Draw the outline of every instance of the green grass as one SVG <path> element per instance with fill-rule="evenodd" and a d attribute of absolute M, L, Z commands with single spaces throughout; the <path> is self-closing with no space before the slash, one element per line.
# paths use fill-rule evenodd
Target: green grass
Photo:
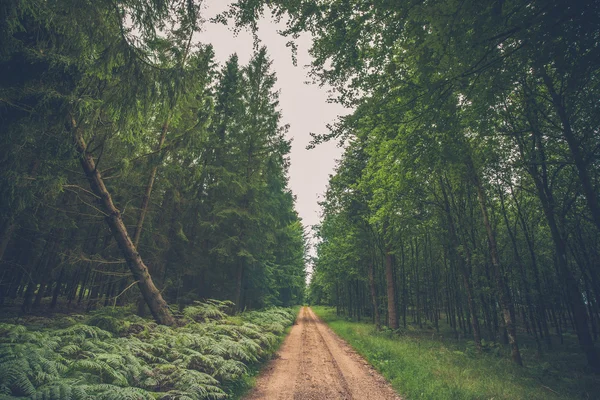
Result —
<path fill-rule="evenodd" d="M 540 357 L 535 354 L 533 343 L 523 342 L 522 351 L 525 367 L 519 367 L 511 363 L 506 349 L 498 345 L 487 346 L 488 352 L 477 355 L 471 342 L 453 340 L 432 330 L 421 330 L 411 329 L 399 336 L 390 332 L 376 332 L 372 324 L 347 321 L 342 317 L 338 317 L 333 308 L 314 306 L 315 313 L 367 360 L 390 382 L 397 392 L 407 399 L 495 399 L 517 400 L 600 399 L 600 377 L 588 372 L 585 366 L 585 359 L 577 347 L 574 338 L 569 338 L 562 346 L 557 344 L 555 350 Z"/>

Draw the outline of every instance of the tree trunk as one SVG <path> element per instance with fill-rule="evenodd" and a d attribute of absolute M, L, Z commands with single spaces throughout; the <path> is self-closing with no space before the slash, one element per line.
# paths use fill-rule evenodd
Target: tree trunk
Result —
<path fill-rule="evenodd" d="M 500 192 L 500 197 L 502 214 L 504 219 L 509 237 L 511 241 L 516 262 L 519 268 L 520 275 L 523 285 L 527 310 L 531 323 L 532 332 L 537 345 L 538 353 L 542 353 L 542 348 L 540 340 L 538 336 L 535 321 L 535 314 L 530 292 L 529 282 L 527 278 L 525 269 L 522 261 L 520 255 L 517 244 L 516 233 L 511 229 L 504 201 L 504 195 L 501 187 Z M 527 326 L 527 317 L 524 310 L 524 321 Z"/>
<path fill-rule="evenodd" d="M 236 272 L 235 288 L 234 301 L 236 308 L 238 312 L 242 312 L 242 291 L 243 283 L 244 267 L 244 263 L 243 259 L 240 259 L 237 271 Z"/>
<path fill-rule="evenodd" d="M 569 147 L 573 161 L 577 170 L 578 176 L 583 189 L 583 193 L 585 197 L 594 222 L 600 232 L 600 208 L 594 187 L 592 183 L 584 157 L 581 151 L 580 146 L 571 125 L 570 119 L 564 103 L 564 98 L 561 94 L 557 93 L 553 83 L 544 66 L 538 66 L 538 72 L 541 76 L 552 98 L 552 102 L 561 122 L 563 136 Z"/>
<path fill-rule="evenodd" d="M 16 224 L 12 221 L 8 220 L 2 227 L 2 231 L 0 233 L 0 262 L 2 261 L 4 254 L 16 227 Z"/>
<path fill-rule="evenodd" d="M 588 327 L 587 314 L 584 301 L 576 280 L 568 265 L 566 245 L 558 227 L 555 214 L 555 203 L 552 191 L 548 181 L 546 160 L 542 136 L 534 123 L 530 123 L 534 134 L 535 166 L 530 164 L 528 170 L 535 184 L 544 214 L 546 218 L 555 247 L 557 267 L 559 276 L 564 282 L 567 300 L 572 309 L 575 328 L 581 349 L 586 355 L 588 363 L 593 369 L 600 370 L 600 358 L 594 344 Z M 517 139 L 522 159 L 527 162 L 523 142 Z M 560 336 L 562 345 L 562 332 Z M 538 165 L 542 169 L 538 171 Z"/>
<path fill-rule="evenodd" d="M 541 320 L 541 327 L 540 331 L 543 331 L 545 341 L 548 349 L 552 349 L 552 343 L 546 314 L 547 306 L 541 287 L 537 262 L 537 257 L 535 253 L 534 244 L 525 220 L 521 211 L 520 203 L 519 203 L 512 187 L 511 188 L 512 197 L 516 206 L 518 216 L 529 251 L 534 275 L 534 282 L 538 297 L 537 301 L 539 310 L 538 309 L 539 320 Z"/>
<path fill-rule="evenodd" d="M 454 263 L 459 265 L 459 269 L 463 279 L 463 283 L 467 294 L 467 302 L 471 316 L 471 321 L 475 345 L 477 350 L 481 353 L 482 349 L 480 327 L 474 298 L 474 294 L 470 279 L 470 273 L 469 268 L 458 260 L 457 251 L 459 244 L 458 237 L 452 216 L 447 193 L 442 179 L 440 177 L 440 185 L 444 202 L 444 208 L 448 225 L 448 231 L 451 244 L 449 254 L 450 262 L 451 266 Z M 471 256 L 467 246 L 464 246 L 466 253 L 467 263 L 470 264 Z M 460 304 L 457 297 L 455 302 L 457 306 Z M 459 324 L 461 324 L 461 319 L 459 319 Z"/>
<path fill-rule="evenodd" d="M 398 319 L 396 306 L 395 283 L 394 281 L 393 266 L 391 250 L 389 244 L 385 247 L 385 257 L 386 279 L 387 298 L 388 308 L 388 324 L 390 328 L 394 330 L 398 329 Z M 387 222 L 384 227 L 384 241 L 388 242 L 385 237 L 387 232 Z"/>
<path fill-rule="evenodd" d="M 158 168 L 158 164 L 155 164 L 152 168 L 147 184 L 140 208 L 140 212 L 134 233 L 133 240 L 133 244 L 138 247 L 144 222 L 148 209 L 150 199 Z M 169 119 L 167 119 L 163 125 L 160 138 L 156 148 L 157 157 L 160 157 L 160 152 L 164 144 L 169 125 Z"/>
<path fill-rule="evenodd" d="M 381 322 L 378 308 L 376 290 L 374 276 L 374 263 L 369 261 L 368 268 L 368 274 L 370 291 L 373 310 L 374 316 L 374 320 L 377 330 L 381 330 Z"/>
<path fill-rule="evenodd" d="M 471 156 L 467 155 L 466 163 L 467 167 L 477 191 L 477 195 L 487 235 L 494 275 L 498 292 L 500 296 L 500 302 L 510 345 L 512 350 L 511 354 L 513 362 L 519 365 L 523 365 L 518 344 L 515 325 L 511 314 L 512 300 L 507 285 L 502 275 L 502 270 L 500 265 L 495 236 L 489 218 L 486 201 L 486 194 L 478 174 L 474 166 Z"/>
<path fill-rule="evenodd" d="M 50 306 L 51 309 L 56 307 L 59 295 L 60 295 L 61 290 L 63 282 L 64 271 L 64 267 L 62 267 L 58 277 L 56 281 L 56 285 L 53 291 L 53 294 Z"/>
<path fill-rule="evenodd" d="M 600 369 L 600 358 L 595 347 L 589 330 L 588 323 L 587 313 L 581 292 L 578 287 L 577 281 L 568 266 L 566 245 L 560 234 L 554 217 L 554 213 L 548 209 L 547 205 L 543 206 L 549 224 L 552 238 L 555 244 L 560 275 L 564 282 L 568 300 L 572 309 L 575 328 L 578 336 L 580 346 L 586 355 L 589 365 L 596 370 Z"/>
<path fill-rule="evenodd" d="M 93 192 L 97 197 L 97 201 L 106 215 L 105 220 L 111 231 L 134 277 L 138 281 L 138 286 L 156 321 L 160 324 L 173 325 L 175 321 L 166 302 L 154 284 L 146 266 L 143 262 L 124 225 L 120 211 L 116 208 L 100 174 L 96 167 L 93 157 L 88 152 L 82 133 L 73 116 L 71 116 L 71 125 L 75 147 L 80 156 L 80 162 Z"/>

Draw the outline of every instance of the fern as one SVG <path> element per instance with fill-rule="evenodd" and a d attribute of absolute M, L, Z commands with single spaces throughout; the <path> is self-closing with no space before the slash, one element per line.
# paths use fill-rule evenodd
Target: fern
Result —
<path fill-rule="evenodd" d="M 207 322 L 210 320 L 221 320 L 227 318 L 227 311 L 232 309 L 235 304 L 230 301 L 208 300 L 204 302 L 195 301 L 193 306 L 189 306 L 184 309 L 183 314 L 186 318 L 200 322 Z"/>
<path fill-rule="evenodd" d="M 126 309 L 111 309 L 94 312 L 82 323 L 83 318 L 62 319 L 54 328 L 42 329 L 4 323 L 0 323 L 0 398 L 29 398 L 38 400 L 69 399 L 223 399 L 228 396 L 222 388 L 224 384 L 241 379 L 248 372 L 248 366 L 261 360 L 274 349 L 279 334 L 294 320 L 291 311 L 276 308 L 239 314 L 236 318 L 226 316 L 233 303 L 213 300 L 203 303 L 196 303 L 183 311 L 188 324 L 176 328 L 157 325 L 126 313 Z"/>

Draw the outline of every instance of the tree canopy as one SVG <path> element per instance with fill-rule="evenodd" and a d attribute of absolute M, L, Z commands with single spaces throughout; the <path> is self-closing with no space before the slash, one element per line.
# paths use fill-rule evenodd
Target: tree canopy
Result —
<path fill-rule="evenodd" d="M 0 195 L 3 203 L 0 212 L 0 302 L 13 304 L 18 301 L 23 312 L 42 306 L 45 297 L 51 297 L 51 307 L 64 303 L 93 307 L 135 302 L 140 293 L 140 313 L 147 304 L 158 323 L 174 324 L 173 311 L 166 302 L 184 305 L 203 298 L 232 299 L 238 309 L 297 304 L 302 301 L 305 282 L 305 232 L 288 185 L 289 143 L 280 113 L 271 62 L 265 48 L 258 48 L 249 63 L 241 66 L 235 54 L 222 67 L 215 62 L 212 45 L 194 42 L 193 35 L 202 28 L 201 2 L 172 0 L 142 1 L 61 1 L 15 0 L 0 5 L 2 28 L 0 32 Z"/>

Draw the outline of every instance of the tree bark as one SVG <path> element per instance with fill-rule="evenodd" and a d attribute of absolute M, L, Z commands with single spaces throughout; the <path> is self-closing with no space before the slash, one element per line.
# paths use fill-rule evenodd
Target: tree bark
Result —
<path fill-rule="evenodd" d="M 386 280 L 388 308 L 388 323 L 390 328 L 394 330 L 398 329 L 398 321 L 395 298 L 395 291 L 393 273 L 393 269 L 392 256 L 390 252 L 389 248 L 386 248 L 385 262 L 386 268 Z"/>
<path fill-rule="evenodd" d="M 155 164 L 152 168 L 140 208 L 140 212 L 134 233 L 133 240 L 133 244 L 138 247 L 144 222 L 148 209 L 150 199 L 158 168 L 158 164 Z M 167 119 L 163 125 L 160 138 L 156 148 L 157 156 L 160 156 L 160 151 L 164 144 L 169 125 L 169 119 Z"/>
<path fill-rule="evenodd" d="M 97 169 L 92 155 L 88 153 L 81 129 L 71 114 L 71 125 L 75 148 L 80 156 L 80 162 L 93 192 L 97 197 L 97 202 L 106 215 L 105 220 L 111 231 L 134 277 L 138 282 L 138 286 L 156 321 L 160 324 L 173 325 L 175 321 L 166 302 L 154 284 L 146 266 L 142 260 L 124 225 L 120 211 L 114 205 L 111 195 L 105 185 L 100 173 Z"/>
<path fill-rule="evenodd" d="M 573 316 L 575 328 L 577 333 L 580 346 L 585 354 L 589 365 L 596 370 L 600 370 L 600 358 L 594 344 L 589 330 L 587 313 L 583 299 L 576 280 L 568 265 L 566 248 L 566 244 L 561 235 L 558 228 L 553 211 L 547 202 L 542 201 L 545 215 L 550 228 L 552 238 L 555 244 L 555 248 L 557 253 L 557 259 L 560 275 L 564 282 L 566 287 L 567 298 L 573 311 Z"/>
<path fill-rule="evenodd" d="M 236 309 L 240 312 L 242 311 L 242 290 L 243 286 L 244 266 L 244 260 L 240 258 L 238 267 L 236 273 L 235 284 L 235 288 L 234 301 Z"/>
<path fill-rule="evenodd" d="M 370 291 L 373 310 L 376 329 L 379 330 L 381 329 L 381 322 L 378 308 L 376 290 L 374 276 L 374 263 L 369 261 L 368 268 L 368 274 Z"/>
<path fill-rule="evenodd" d="M 551 96 L 553 105 L 558 115 L 561 122 L 563 136 L 569 147 L 570 152 L 577 170 L 579 180 L 582 186 L 585 197 L 594 222 L 600 232 L 600 208 L 595 190 L 591 181 L 585 160 L 574 132 L 571 123 L 564 101 L 564 97 L 556 91 L 553 83 L 544 66 L 538 66 L 538 74 L 542 76 L 543 81 Z"/>
<path fill-rule="evenodd" d="M 538 353 L 542 352 L 541 343 L 538 336 L 535 321 L 535 313 L 531 297 L 529 283 L 523 263 L 518 249 L 517 240 L 515 236 L 517 232 L 513 232 L 510 225 L 504 201 L 504 195 L 501 187 L 500 192 L 500 197 L 502 214 L 505 222 L 507 231 L 512 244 L 515 260 L 519 268 L 520 275 L 523 285 L 524 293 L 527 307 L 527 311 L 531 320 L 531 326 L 534 338 L 536 342 Z M 525 324 L 527 324 L 527 318 L 525 314 L 524 319 Z"/>
<path fill-rule="evenodd" d="M 392 256 L 390 246 L 386 243 L 385 252 L 386 283 L 387 300 L 388 306 L 388 322 L 389 328 L 394 330 L 398 329 L 398 318 L 396 304 L 395 286 L 393 268 Z M 387 221 L 384 225 L 384 241 L 387 243 L 387 239 L 385 237 L 387 233 Z"/>
<path fill-rule="evenodd" d="M 495 236 L 489 218 L 486 201 L 486 194 L 478 174 L 475 169 L 471 155 L 467 155 L 466 163 L 467 167 L 477 191 L 477 195 L 485 228 L 487 235 L 494 275 L 498 292 L 500 296 L 500 302 L 510 345 L 511 345 L 511 355 L 513 362 L 519 365 L 523 364 L 518 344 L 515 325 L 511 314 L 512 300 L 507 285 L 502 275 L 502 270 L 500 265 Z"/>
<path fill-rule="evenodd" d="M 533 131 L 535 152 L 534 157 L 537 162 L 533 165 L 529 164 L 528 171 L 535 184 L 544 214 L 546 218 L 555 247 L 557 262 L 558 273 L 565 285 L 567 300 L 573 311 L 574 324 L 580 346 L 587 358 L 588 364 L 596 370 L 600 370 L 600 357 L 595 347 L 588 327 L 587 310 L 576 280 L 568 265 L 566 243 L 559 229 L 555 213 L 555 203 L 552 190 L 548 182 L 546 158 L 541 134 L 534 123 L 530 120 L 530 125 Z M 523 142 L 516 137 L 522 159 L 527 161 Z M 538 170 L 538 164 L 542 171 Z M 559 323 L 556 329 L 560 329 Z M 562 345 L 562 333 L 560 336 Z"/>
<path fill-rule="evenodd" d="M 16 227 L 16 225 L 12 220 L 7 220 L 3 226 L 0 235 L 0 262 L 2 261 L 4 254 Z"/>
<path fill-rule="evenodd" d="M 450 209 L 450 205 L 444 184 L 440 177 L 440 185 L 444 202 L 444 208 L 448 225 L 448 231 L 451 244 L 449 254 L 450 264 L 454 263 L 459 264 L 459 268 L 467 294 L 467 301 L 471 317 L 471 321 L 475 345 L 477 350 L 481 353 L 482 349 L 480 327 L 474 297 L 473 289 L 470 280 L 470 272 L 466 265 L 464 265 L 459 261 L 456 253 L 459 246 L 458 237 Z M 464 246 L 467 252 L 467 263 L 470 264 L 471 256 L 467 246 Z M 458 299 L 455 300 L 458 306 Z M 459 324 L 461 321 L 459 318 Z"/>
<path fill-rule="evenodd" d="M 512 186 L 511 187 L 512 197 L 516 206 L 517 213 L 527 245 L 530 255 L 532 268 L 534 276 L 534 282 L 537 293 L 538 313 L 538 319 L 541 320 L 541 327 L 540 331 L 543 331 L 545 341 L 548 349 L 552 349 L 552 342 L 547 320 L 546 311 L 548 308 L 542 291 L 537 262 L 537 257 L 535 253 L 534 244 L 522 212 L 519 201 L 517 199 Z"/>

